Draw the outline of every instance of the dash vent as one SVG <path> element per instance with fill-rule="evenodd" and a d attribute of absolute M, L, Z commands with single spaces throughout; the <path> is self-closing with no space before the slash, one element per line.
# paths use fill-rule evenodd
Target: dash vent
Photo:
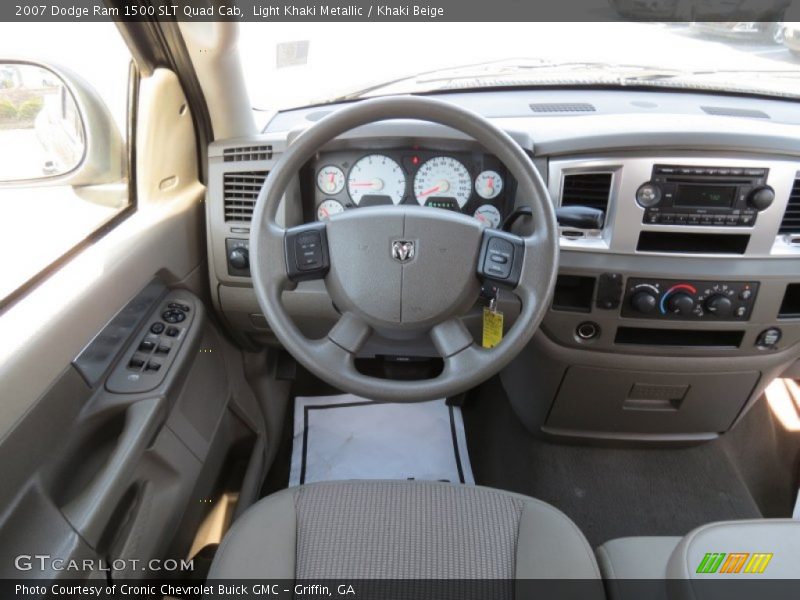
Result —
<path fill-rule="evenodd" d="M 729 107 L 707 106 L 701 106 L 701 108 L 705 113 L 716 116 L 724 116 L 750 118 L 770 119 L 770 116 L 766 113 L 762 111 L 754 109 L 746 109 Z"/>
<path fill-rule="evenodd" d="M 253 171 L 251 172 L 233 172 L 224 174 L 224 205 L 225 221 L 231 221 L 250 222 L 254 208 L 256 200 L 268 173 L 264 171 Z"/>
<path fill-rule="evenodd" d="M 800 178 L 795 180 L 781 224 L 779 231 L 780 234 L 800 234 Z"/>
<path fill-rule="evenodd" d="M 251 161 L 268 160 L 272 158 L 272 146 L 268 145 L 227 148 L 223 150 L 223 162 L 229 162 Z"/>
<path fill-rule="evenodd" d="M 561 206 L 570 206 L 574 205 L 587 206 L 607 211 L 612 179 L 612 173 L 582 173 L 564 175 L 561 199 Z"/>
<path fill-rule="evenodd" d="M 536 103 L 528 105 L 534 113 L 546 114 L 569 113 L 583 113 L 596 112 L 595 106 L 589 103 Z"/>

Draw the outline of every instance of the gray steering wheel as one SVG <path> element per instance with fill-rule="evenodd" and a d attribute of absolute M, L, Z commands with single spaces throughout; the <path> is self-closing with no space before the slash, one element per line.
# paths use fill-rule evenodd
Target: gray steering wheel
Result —
<path fill-rule="evenodd" d="M 376 400 L 408 402 L 452 396 L 475 386 L 499 371 L 530 341 L 544 315 L 552 295 L 557 270 L 558 232 L 553 208 L 547 190 L 529 157 L 511 137 L 478 114 L 445 102 L 406 95 L 368 100 L 336 111 L 314 124 L 294 141 L 267 177 L 256 203 L 250 240 L 251 272 L 257 300 L 274 334 L 289 352 L 312 373 L 339 389 Z M 390 119 L 414 119 L 446 125 L 471 137 L 502 161 L 518 183 L 517 197 L 526 199 L 532 210 L 532 231 L 523 237 L 488 228 L 472 217 L 449 211 L 413 206 L 375 207 L 346 211 L 325 221 L 285 229 L 275 222 L 282 196 L 303 165 L 328 142 L 355 127 Z M 445 363 L 442 371 L 436 378 L 407 381 L 387 380 L 364 375 L 355 368 L 355 358 L 374 330 L 402 336 L 428 335 Z M 477 303 L 482 280 L 512 289 L 521 301 L 521 313 L 500 344 L 489 350 L 476 345 L 460 318 Z M 282 305 L 281 293 L 296 281 L 322 278 L 341 317 L 324 339 L 311 340 L 299 331 Z"/>

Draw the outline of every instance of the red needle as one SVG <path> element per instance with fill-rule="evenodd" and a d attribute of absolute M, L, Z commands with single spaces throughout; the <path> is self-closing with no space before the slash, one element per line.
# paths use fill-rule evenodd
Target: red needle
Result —
<path fill-rule="evenodd" d="M 330 173 L 329 181 L 330 183 L 334 183 L 335 173 L 333 172 Z"/>
<path fill-rule="evenodd" d="M 420 193 L 419 195 L 420 197 L 424 197 L 432 193 L 439 191 L 441 186 L 439 185 L 436 186 L 425 191 Z"/>
<path fill-rule="evenodd" d="M 320 209 L 323 214 L 323 217 L 327 217 L 329 216 L 329 212 L 324 207 L 320 207 L 322 208 Z"/>

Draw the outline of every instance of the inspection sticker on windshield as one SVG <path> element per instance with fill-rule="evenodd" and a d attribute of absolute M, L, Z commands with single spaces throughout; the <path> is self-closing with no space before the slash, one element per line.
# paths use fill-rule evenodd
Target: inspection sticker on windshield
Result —
<path fill-rule="evenodd" d="M 483 312 L 482 345 L 485 348 L 492 348 L 501 342 L 503 335 L 503 313 L 485 306 Z"/>

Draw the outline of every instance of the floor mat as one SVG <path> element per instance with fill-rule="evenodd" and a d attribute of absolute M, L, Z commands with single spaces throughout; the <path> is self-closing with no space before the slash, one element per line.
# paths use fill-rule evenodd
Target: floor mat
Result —
<path fill-rule="evenodd" d="M 618 537 L 650 535 L 683 535 L 695 527 L 713 521 L 762 517 L 761 513 L 736 467 L 718 441 L 690 448 L 608 448 L 547 443 L 532 436 L 514 415 L 499 381 L 495 378 L 473 393 L 464 409 L 469 448 L 477 483 L 523 493 L 554 505 L 572 518 L 594 546 Z"/>
<path fill-rule="evenodd" d="M 474 480 L 467 451 L 465 432 L 460 408 L 447 405 L 444 400 L 416 403 L 378 403 L 348 394 L 333 396 L 297 397 L 295 401 L 293 430 L 294 434 L 289 485 L 293 486 L 320 481 L 356 479 L 406 479 L 439 480 L 472 484 Z"/>

